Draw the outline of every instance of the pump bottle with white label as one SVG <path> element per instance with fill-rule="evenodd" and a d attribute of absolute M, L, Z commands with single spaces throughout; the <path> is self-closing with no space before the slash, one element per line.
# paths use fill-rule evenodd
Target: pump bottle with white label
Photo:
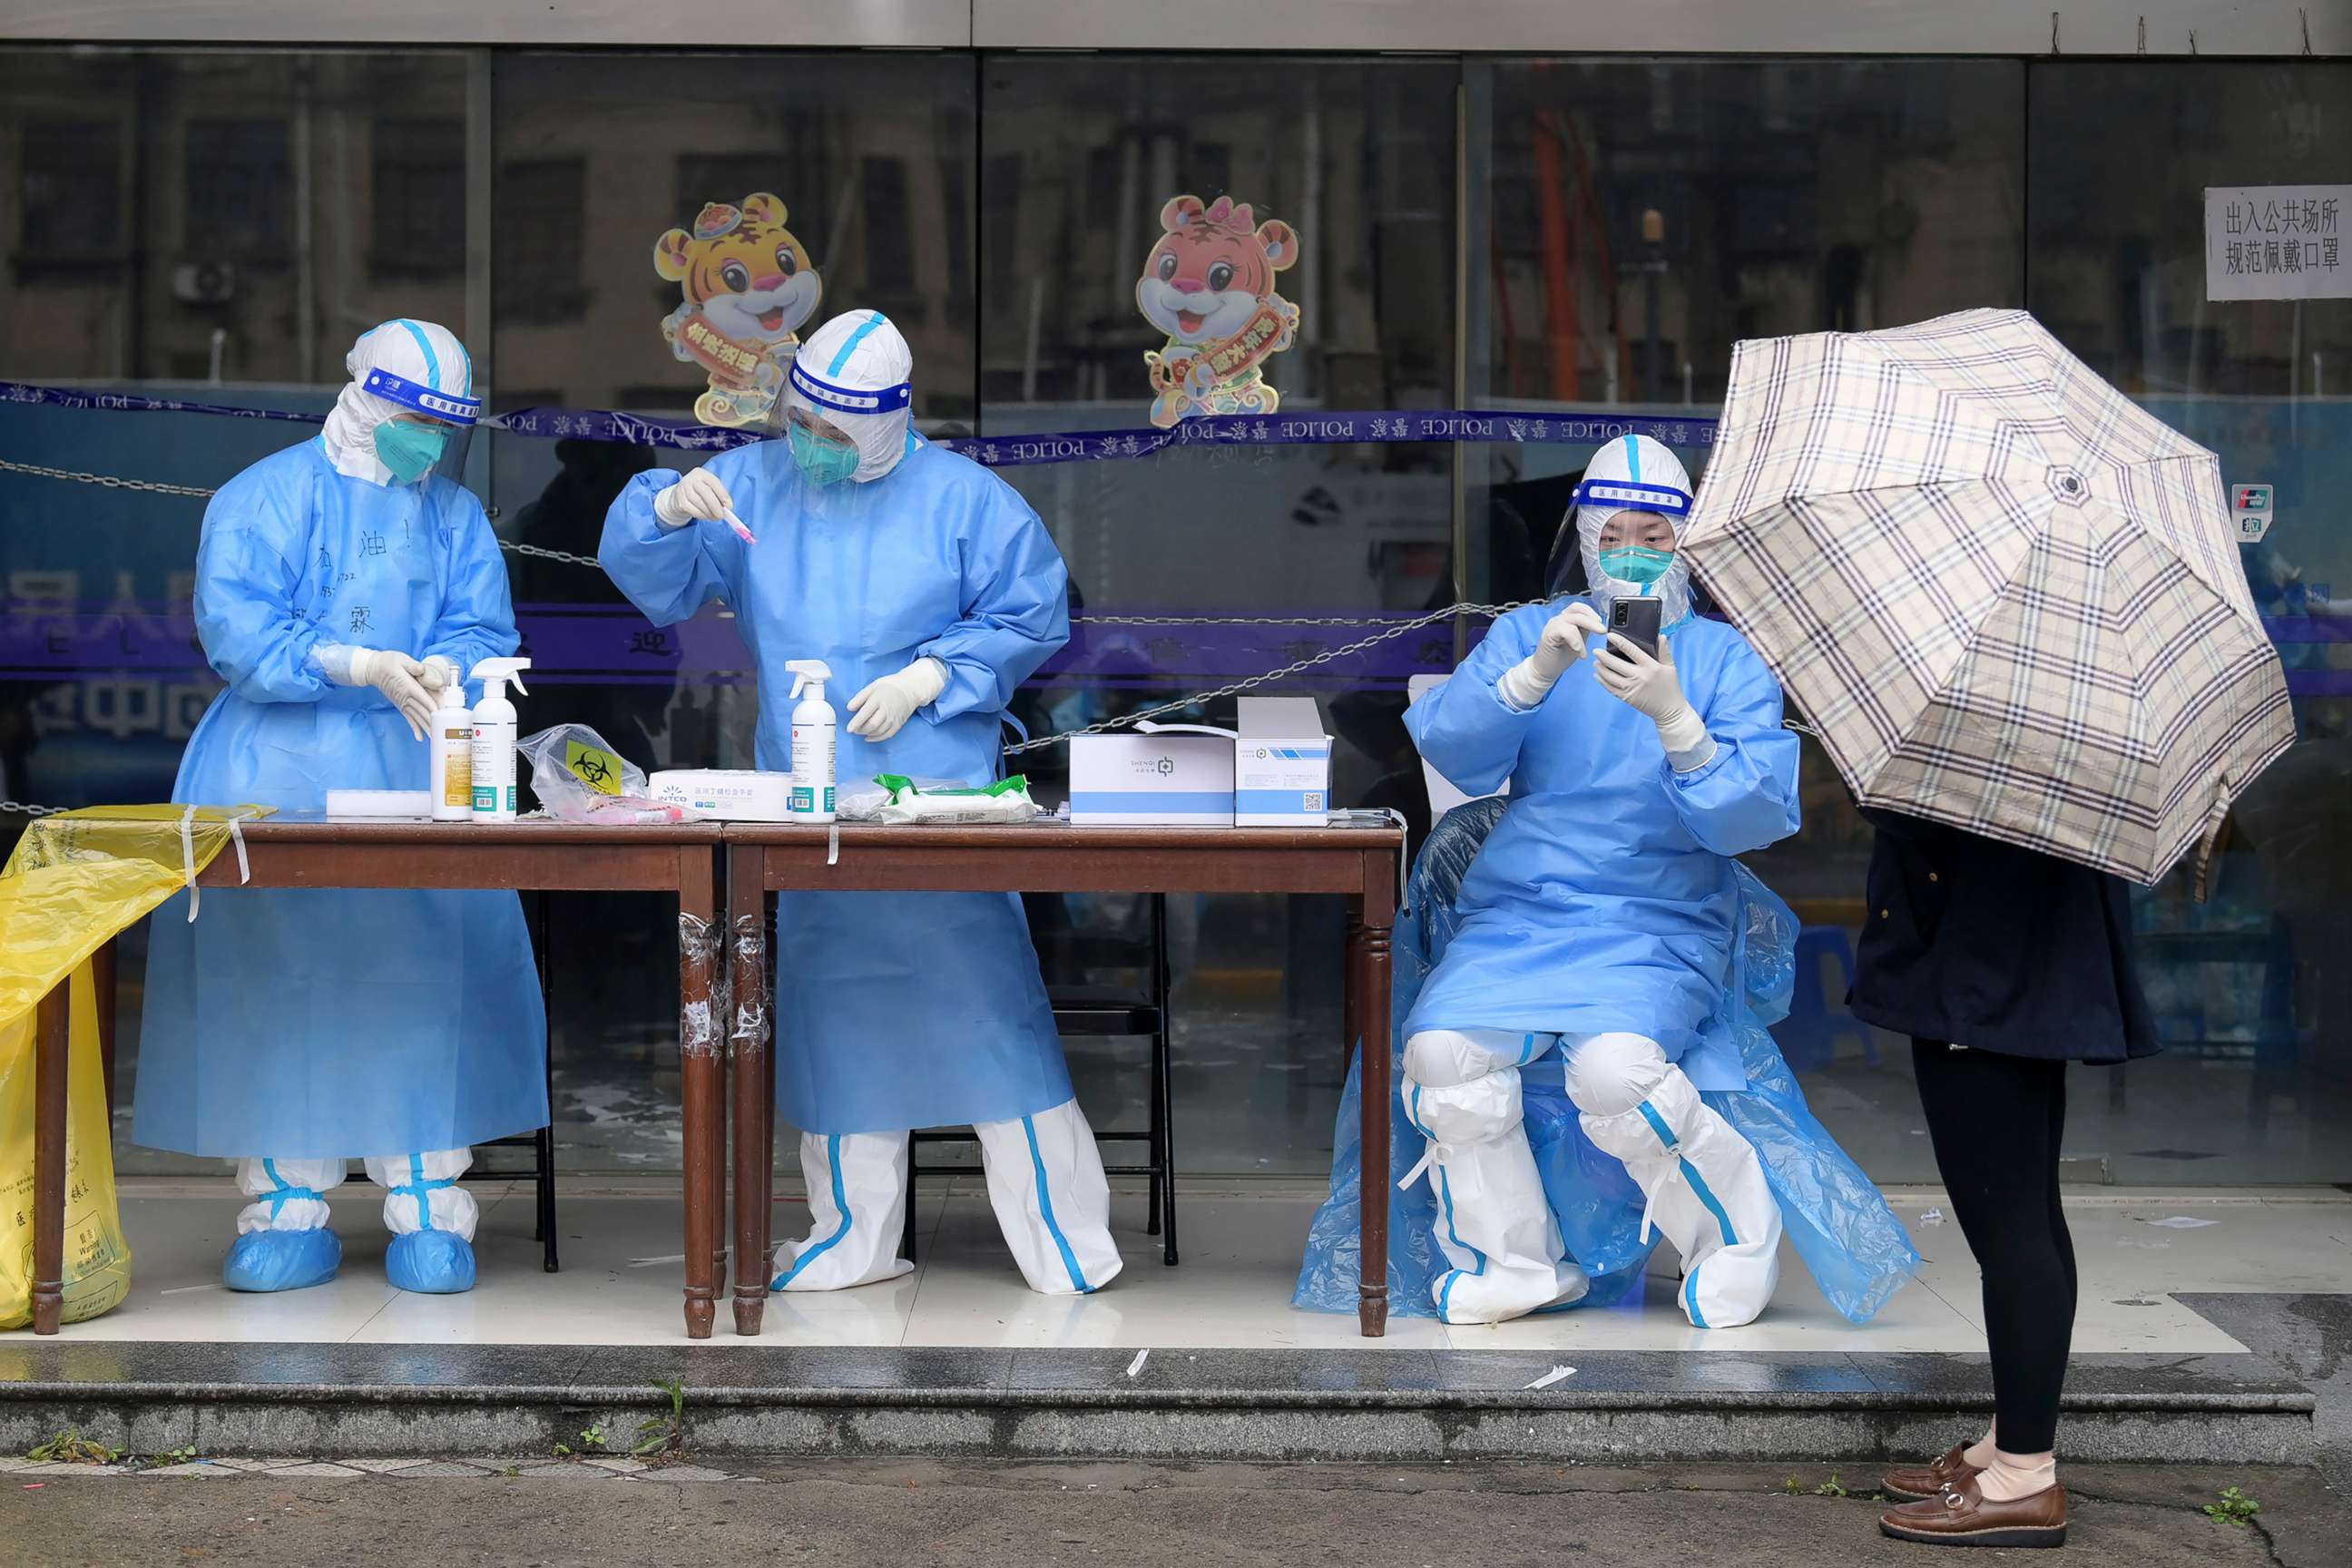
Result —
<path fill-rule="evenodd" d="M 437 655 L 426 661 L 440 666 L 445 679 L 432 717 L 429 735 L 431 812 L 433 820 L 464 822 L 472 820 L 471 754 L 473 741 L 473 715 L 467 707 L 463 682 L 455 662 Z"/>
<path fill-rule="evenodd" d="M 484 684 L 483 699 L 475 706 L 471 762 L 474 820 L 478 823 L 514 821 L 517 816 L 517 711 L 504 691 L 508 683 L 528 695 L 519 673 L 530 668 L 531 660 L 524 658 L 499 658 L 478 662 L 472 674 Z"/>
<path fill-rule="evenodd" d="M 784 666 L 794 677 L 792 697 L 798 700 L 791 714 L 791 788 L 788 809 L 792 822 L 825 825 L 835 820 L 835 772 L 837 729 L 835 710 L 824 700 L 824 685 L 832 676 L 828 666 L 821 660 L 791 660 Z"/>

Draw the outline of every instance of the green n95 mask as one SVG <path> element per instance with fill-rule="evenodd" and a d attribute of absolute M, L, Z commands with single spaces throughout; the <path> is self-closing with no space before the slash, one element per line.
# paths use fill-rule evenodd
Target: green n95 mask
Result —
<path fill-rule="evenodd" d="M 802 425 L 794 423 L 788 426 L 788 439 L 793 462 L 808 483 L 821 488 L 833 485 L 854 477 L 861 460 L 857 448 L 821 438 Z"/>
<path fill-rule="evenodd" d="M 1601 571 L 1615 580 L 1644 584 L 1654 583 L 1664 575 L 1674 563 L 1674 552 L 1636 545 L 1601 550 L 1598 556 Z"/>
<path fill-rule="evenodd" d="M 446 434 L 438 428 L 399 420 L 389 420 L 376 426 L 372 440 L 376 457 L 391 473 L 395 483 L 404 485 L 417 481 L 441 460 L 446 449 Z"/>

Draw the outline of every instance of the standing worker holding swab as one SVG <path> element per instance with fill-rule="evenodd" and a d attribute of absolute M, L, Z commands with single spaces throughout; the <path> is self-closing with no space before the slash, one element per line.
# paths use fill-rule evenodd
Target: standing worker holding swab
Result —
<path fill-rule="evenodd" d="M 982 468 L 925 441 L 909 429 L 911 353 L 898 329 L 875 310 L 838 315 L 801 347 L 786 384 L 784 437 L 727 451 L 683 478 L 661 469 L 635 478 L 609 511 L 599 558 L 625 594 L 658 626 L 684 621 L 714 598 L 729 605 L 761 676 L 757 765 L 774 772 L 789 768 L 790 660 L 822 659 L 852 696 L 836 765 L 845 780 L 890 773 L 987 784 L 1000 773 L 1000 722 L 1016 688 L 1068 639 L 1066 570 L 1043 524 L 1014 490 Z M 779 1111 L 798 1127 L 814 1226 L 806 1240 L 785 1246 L 776 1290 L 831 1290 L 898 1277 L 913 1267 L 900 1257 L 911 1129 L 971 1123 L 979 1138 L 992 1205 L 1029 1287 L 1048 1295 L 1093 1292 L 1120 1270 L 1108 1225 L 1108 1188 L 1092 1132 L 1075 1099 L 1020 902 L 1013 894 L 782 893 L 777 898 L 775 1030 Z"/>

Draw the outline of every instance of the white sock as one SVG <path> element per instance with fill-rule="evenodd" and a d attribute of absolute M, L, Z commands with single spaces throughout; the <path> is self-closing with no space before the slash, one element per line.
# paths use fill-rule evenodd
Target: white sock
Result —
<path fill-rule="evenodd" d="M 2054 1455 L 2020 1456 L 1995 1451 L 1992 1463 L 1977 1478 L 1981 1495 L 1989 1501 L 2014 1501 L 2033 1496 L 2056 1485 Z"/>

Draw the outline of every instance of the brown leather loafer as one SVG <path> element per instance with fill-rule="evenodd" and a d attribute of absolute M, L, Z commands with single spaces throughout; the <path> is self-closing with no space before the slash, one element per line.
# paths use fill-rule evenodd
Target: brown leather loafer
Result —
<path fill-rule="evenodd" d="M 1882 1478 L 1881 1491 L 1897 1502 L 1915 1502 L 1937 1498 L 1947 1486 L 1980 1473 L 1979 1469 L 1966 1462 L 1966 1446 L 1956 1446 L 1927 1466 L 1891 1469 Z"/>
<path fill-rule="evenodd" d="M 1888 1537 L 1925 1544 L 2007 1548 L 2055 1548 L 2065 1544 L 2068 1510 L 2066 1494 L 2058 1485 L 2016 1501 L 1992 1501 L 1982 1498 L 1978 1477 L 1973 1474 L 1947 1487 L 1938 1497 L 1897 1507 L 1881 1516 L 1881 1531 Z"/>

